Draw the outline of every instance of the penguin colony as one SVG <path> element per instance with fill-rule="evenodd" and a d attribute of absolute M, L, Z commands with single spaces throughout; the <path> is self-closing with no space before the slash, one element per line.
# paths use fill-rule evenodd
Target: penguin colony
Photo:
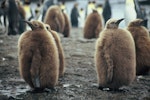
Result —
<path fill-rule="evenodd" d="M 32 30 L 27 31 L 22 34 L 19 39 L 18 43 L 19 61 L 19 65 L 20 73 L 22 77 L 29 85 L 33 90 L 31 91 L 35 92 L 42 91 L 46 88 L 51 89 L 55 88 L 54 87 L 57 83 L 59 75 L 59 60 L 58 49 L 55 42 L 54 38 L 46 28 L 45 24 L 42 24 L 44 23 L 38 21 L 34 21 L 30 22 L 26 21 L 26 23 L 30 26 Z"/>
<path fill-rule="evenodd" d="M 134 41 L 131 35 L 127 30 L 120 29 L 119 30 L 118 25 L 123 19 L 117 20 L 113 19 L 109 19 L 106 24 L 105 28 L 100 34 L 99 38 L 97 39 L 95 57 L 96 68 L 97 74 L 99 87 L 100 89 L 107 88 L 114 90 L 116 90 L 120 88 L 121 86 L 125 85 L 129 85 L 135 78 L 135 72 L 136 74 L 135 68 L 136 64 L 135 59 L 135 46 Z"/>
<path fill-rule="evenodd" d="M 127 29 L 128 30 L 130 31 L 133 37 L 135 42 L 136 54 L 136 74 L 139 75 L 143 75 L 148 73 L 150 69 L 150 60 L 149 62 L 150 56 L 150 42 L 149 33 L 147 29 L 143 26 L 141 25 L 144 25 L 144 20 L 140 19 L 136 19 L 136 20 L 131 21 L 128 26 Z"/>
<path fill-rule="evenodd" d="M 102 31 L 102 24 L 101 17 L 96 10 L 93 10 L 93 13 L 89 14 L 85 23 L 84 32 L 84 37 L 89 39 L 92 38 L 98 38 L 96 43 L 95 60 L 96 69 L 98 82 L 99 86 L 99 89 L 108 88 L 112 90 L 118 90 L 121 86 L 128 85 L 134 81 L 136 75 L 144 74 L 147 69 L 149 69 L 149 63 L 147 59 L 149 59 L 149 37 L 147 29 L 141 26 L 142 21 L 139 19 L 129 23 L 127 30 L 122 29 L 118 28 L 119 23 L 124 19 L 117 20 L 113 19 L 109 19 L 106 23 L 105 27 Z M 31 21 L 33 22 L 24 21 L 30 26 L 32 30 L 26 31 L 21 35 L 18 41 L 18 45 L 19 65 L 20 73 L 22 77 L 29 85 L 33 89 L 32 92 L 38 92 L 47 88 L 52 90 L 56 85 L 58 81 L 58 78 L 64 75 L 65 67 L 65 61 L 64 52 L 61 43 L 60 38 L 57 32 L 60 32 L 64 34 L 64 37 L 68 37 L 70 33 L 70 23 L 68 18 L 65 13 L 62 12 L 58 6 L 51 6 L 48 10 L 44 19 L 44 23 L 37 21 Z"/>
<path fill-rule="evenodd" d="M 101 15 L 96 11 L 98 10 L 93 10 L 93 12 L 87 16 L 85 23 L 84 30 L 84 38 L 90 39 L 93 38 L 97 38 L 99 35 L 99 33 L 102 29 L 102 22 Z"/>

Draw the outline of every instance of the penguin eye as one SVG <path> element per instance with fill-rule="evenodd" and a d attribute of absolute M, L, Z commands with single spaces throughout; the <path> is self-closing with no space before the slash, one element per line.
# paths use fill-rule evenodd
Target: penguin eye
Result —
<path fill-rule="evenodd" d="M 49 28 L 47 25 L 46 27 L 47 31 Z"/>
<path fill-rule="evenodd" d="M 38 24 L 34 24 L 35 27 L 39 27 L 39 25 Z"/>
<path fill-rule="evenodd" d="M 113 24 L 115 24 L 115 22 L 110 23 Z"/>

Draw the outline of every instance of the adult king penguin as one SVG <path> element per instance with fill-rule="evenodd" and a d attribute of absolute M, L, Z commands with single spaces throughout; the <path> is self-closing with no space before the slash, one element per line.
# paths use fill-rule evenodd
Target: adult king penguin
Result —
<path fill-rule="evenodd" d="M 111 7 L 109 1 L 110 0 L 105 0 L 104 6 L 102 14 L 104 19 L 105 24 L 107 21 L 108 20 L 110 19 L 112 14 L 111 13 Z"/>

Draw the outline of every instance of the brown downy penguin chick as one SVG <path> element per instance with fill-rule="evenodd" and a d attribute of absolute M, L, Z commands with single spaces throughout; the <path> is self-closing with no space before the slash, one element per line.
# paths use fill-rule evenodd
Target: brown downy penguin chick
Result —
<path fill-rule="evenodd" d="M 65 24 L 63 33 L 64 37 L 69 37 L 70 33 L 71 24 L 68 17 L 66 13 L 65 14 L 63 10 L 62 12 L 65 20 Z"/>
<path fill-rule="evenodd" d="M 144 20 L 140 19 L 136 19 L 136 20 L 131 21 L 128 26 L 127 29 L 128 30 L 130 31 L 133 37 L 135 42 L 136 56 L 136 74 L 139 75 L 144 75 L 148 73 L 150 69 L 150 60 L 149 62 L 150 56 L 150 42 L 149 33 L 147 29 L 143 26 L 142 27 L 142 23 L 144 23 Z"/>
<path fill-rule="evenodd" d="M 48 24 L 49 26 L 50 24 L 51 29 L 58 32 L 63 33 L 65 24 L 65 20 L 62 12 L 59 6 L 55 5 L 51 6 L 50 6 L 46 13 L 46 15 L 44 19 L 44 23 Z"/>
<path fill-rule="evenodd" d="M 38 21 L 34 21 L 30 22 L 29 21 L 25 21 L 31 28 L 32 30 L 27 31 L 23 33 L 20 37 L 18 41 L 19 65 L 20 73 L 22 77 L 29 85 L 33 90 L 31 91 L 36 92 L 38 92 L 43 90 L 46 88 L 54 89 L 54 87 L 56 84 L 58 80 L 59 74 L 59 65 L 58 50 L 55 41 L 53 37 L 47 30 L 44 23 Z"/>
<path fill-rule="evenodd" d="M 60 38 L 57 32 L 52 30 L 51 30 L 50 26 L 47 24 L 45 24 L 48 31 L 50 31 L 50 32 L 54 38 L 58 49 L 59 59 L 59 75 L 60 77 L 64 75 L 65 67 L 65 60 L 63 48 L 61 42 Z"/>
<path fill-rule="evenodd" d="M 95 59 L 97 75 L 98 79 L 99 89 L 108 88 L 111 90 L 118 90 L 121 86 L 125 85 L 129 85 L 135 78 L 136 74 L 136 67 L 135 69 L 136 64 L 135 51 L 135 46 L 133 38 L 129 31 L 121 29 L 118 28 L 118 24 L 124 19 L 117 20 L 113 19 L 109 19 L 106 24 L 105 28 L 100 34 L 99 38 L 97 39 L 96 46 Z"/>
<path fill-rule="evenodd" d="M 84 30 L 83 29 L 84 33 L 84 38 L 90 39 L 93 38 L 97 38 L 99 35 L 100 31 L 102 31 L 102 19 L 101 15 L 96 11 L 98 10 L 93 10 L 93 12 L 87 16 L 85 23 Z"/>

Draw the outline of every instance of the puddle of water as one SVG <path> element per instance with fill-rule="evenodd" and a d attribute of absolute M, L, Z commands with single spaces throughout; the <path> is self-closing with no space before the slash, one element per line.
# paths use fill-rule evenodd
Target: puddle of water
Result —
<path fill-rule="evenodd" d="M 3 40 L 0 40 L 0 43 L 3 43 Z"/>

